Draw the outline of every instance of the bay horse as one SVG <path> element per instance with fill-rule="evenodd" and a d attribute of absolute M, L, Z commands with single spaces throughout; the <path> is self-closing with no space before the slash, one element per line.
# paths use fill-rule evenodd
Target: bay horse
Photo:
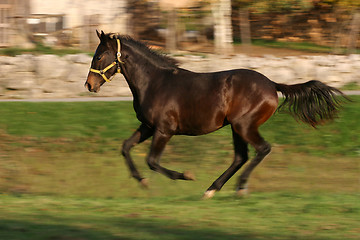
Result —
<path fill-rule="evenodd" d="M 297 119 L 314 127 L 323 122 L 334 118 L 341 106 L 340 96 L 346 97 L 340 90 L 326 85 L 322 82 L 313 80 L 302 84 L 289 85 L 275 83 L 260 73 L 252 70 L 240 69 L 207 73 L 196 73 L 179 67 L 177 61 L 167 56 L 151 50 L 147 45 L 128 36 L 118 35 L 96 31 L 100 41 L 92 60 L 90 69 L 85 86 L 91 92 L 98 92 L 103 84 L 110 81 L 117 72 L 123 73 L 133 95 L 133 105 L 137 118 L 141 123 L 139 127 L 130 138 L 124 141 L 121 152 L 125 159 L 132 176 L 146 187 L 148 181 L 140 175 L 130 155 L 130 149 L 152 136 L 150 151 L 146 159 L 147 163 L 151 170 L 157 171 L 171 179 L 194 180 L 194 176 L 188 172 L 183 173 L 167 169 L 159 164 L 160 156 L 170 139 L 174 135 L 201 135 L 210 133 L 230 124 L 232 133 L 235 156 L 232 163 L 224 173 L 214 181 L 204 194 L 203 198 L 211 198 L 248 160 L 248 143 L 256 150 L 256 155 L 249 163 L 241 174 L 237 183 L 237 191 L 239 195 L 246 194 L 248 178 L 254 169 L 271 151 L 271 145 L 259 134 L 259 126 L 266 122 L 277 110 L 283 108 L 291 113 Z M 278 98 L 277 91 L 281 92 L 285 98 L 284 102 L 278 107 Z"/>

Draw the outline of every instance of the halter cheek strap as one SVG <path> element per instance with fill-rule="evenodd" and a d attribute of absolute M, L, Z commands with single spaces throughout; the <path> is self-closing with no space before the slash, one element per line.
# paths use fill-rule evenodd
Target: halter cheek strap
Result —
<path fill-rule="evenodd" d="M 101 75 L 103 79 L 107 82 L 111 82 L 111 81 L 117 73 L 121 73 L 120 64 L 121 63 L 125 63 L 120 60 L 121 54 L 121 46 L 120 41 L 119 39 L 115 39 L 117 40 L 117 50 L 116 57 L 115 61 L 103 69 L 102 70 L 98 70 L 96 69 L 90 68 L 90 71 Z M 117 72 L 108 79 L 105 74 L 108 70 L 115 66 L 116 65 L 118 66 L 117 71 Z"/>

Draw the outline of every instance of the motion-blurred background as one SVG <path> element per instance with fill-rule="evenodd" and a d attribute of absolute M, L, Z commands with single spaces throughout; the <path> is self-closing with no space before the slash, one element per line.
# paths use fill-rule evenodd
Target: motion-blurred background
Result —
<path fill-rule="evenodd" d="M 136 38 L 153 41 L 164 46 L 169 50 L 180 49 L 186 49 L 189 42 L 204 45 L 213 39 L 219 45 L 241 41 L 250 45 L 252 39 L 274 40 L 284 42 L 309 42 L 323 46 L 333 47 L 332 51 L 337 51 L 341 47 L 346 47 L 348 52 L 353 52 L 359 45 L 359 2 L 346 0 L 274 0 L 266 1 L 230 0 L 180 0 L 176 1 L 166 0 L 84 0 L 72 1 L 66 0 L 52 1 L 30 0 L 0 0 L 1 17 L 0 46 L 4 47 L 19 46 L 27 47 L 40 42 L 45 45 L 52 46 L 71 46 L 89 50 L 96 46 L 97 40 L 94 31 L 96 29 L 130 35 Z"/>
<path fill-rule="evenodd" d="M 360 0 L 269 0 L 265 1 L 225 0 L 100 0 L 0 0 L 0 239 L 35 239 L 58 240 L 93 239 L 170 239 L 231 239 L 235 240 L 288 239 L 328 240 L 359 239 L 360 194 L 360 138 L 360 97 L 355 95 L 360 89 Z M 106 83 L 98 94 L 89 93 L 84 87 L 93 54 L 99 41 L 95 29 L 129 35 L 136 39 L 147 41 L 150 46 L 177 59 L 181 67 L 195 71 L 206 72 L 239 68 L 249 68 L 263 73 L 273 81 L 290 84 L 316 79 L 343 90 L 349 94 L 353 102 L 346 102 L 337 119 L 316 129 L 298 123 L 289 115 L 277 112 L 259 129 L 265 139 L 272 144 L 272 152 L 256 169 L 250 179 L 250 197 L 241 199 L 234 196 L 235 175 L 211 201 L 200 201 L 201 195 L 214 180 L 231 164 L 233 157 L 231 130 L 227 127 L 209 135 L 196 137 L 175 136 L 166 147 L 160 163 L 169 168 L 180 171 L 189 170 L 198 177 L 195 182 L 173 181 L 150 170 L 144 161 L 151 141 L 136 146 L 131 153 L 141 173 L 150 180 L 150 188 L 146 190 L 140 188 L 137 182 L 129 177 L 129 172 L 120 154 L 121 143 L 135 131 L 139 125 L 130 101 L 117 101 L 119 96 L 132 97 L 126 82 L 119 73 L 111 83 Z"/>
<path fill-rule="evenodd" d="M 94 96 L 84 92 L 83 84 L 89 68 L 92 54 L 96 48 L 98 41 L 95 30 L 129 35 L 136 39 L 146 41 L 152 48 L 170 54 L 181 62 L 181 66 L 190 70 L 203 72 L 241 68 L 248 68 L 259 71 L 276 82 L 297 83 L 317 79 L 333 86 L 354 89 L 360 84 L 360 59 L 359 55 L 360 39 L 360 1 L 338 0 L 272 0 L 268 1 L 226 0 L 201 1 L 197 0 L 102 0 L 73 1 L 65 0 L 51 1 L 29 0 L 0 0 L 0 98 L 50 98 Z M 108 88 L 104 88 L 97 96 L 131 96 L 125 80 L 120 76 Z"/>

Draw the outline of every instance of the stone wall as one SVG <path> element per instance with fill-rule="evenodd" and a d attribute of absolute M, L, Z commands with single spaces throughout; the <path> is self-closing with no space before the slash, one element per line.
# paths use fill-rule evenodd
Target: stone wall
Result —
<path fill-rule="evenodd" d="M 91 62 L 91 57 L 85 54 L 75 54 L 61 57 L 54 55 L 21 55 L 14 57 L 10 57 L 0 56 L 0 98 L 62 98 L 73 97 L 92 96 L 92 94 L 88 93 L 84 86 Z M 123 96 L 130 95 L 127 85 L 123 78 L 117 77 L 110 85 L 114 87 L 103 88 L 99 96 Z"/>
<path fill-rule="evenodd" d="M 207 72 L 239 68 L 246 68 L 258 71 L 274 81 L 279 83 L 294 84 L 316 79 L 335 87 L 340 87 L 354 81 L 360 85 L 360 55 L 355 54 L 346 56 L 342 55 L 301 56 L 276 57 L 272 55 L 265 55 L 262 57 L 250 57 L 246 55 L 239 54 L 229 58 L 222 58 L 214 55 L 203 58 L 196 56 L 178 57 L 177 59 L 182 62 L 182 67 L 190 70 Z"/>
<path fill-rule="evenodd" d="M 83 87 L 88 73 L 91 61 L 91 57 L 84 54 L 77 54 L 75 55 L 68 55 L 61 57 L 53 55 L 21 55 L 14 57 L 10 57 L 0 56 L 0 98 L 4 99 L 9 98 L 16 98 L 20 99 L 31 98 L 61 98 L 99 96 L 131 96 L 127 84 L 122 75 L 117 75 L 111 83 L 106 83 L 98 94 L 90 93 Z M 251 57 L 239 54 L 231 57 L 223 57 L 215 55 L 208 55 L 205 57 L 187 55 L 175 57 L 181 62 L 181 67 L 194 71 L 203 72 L 209 72 L 239 68 L 248 68 L 261 72 L 275 82 L 293 84 L 315 79 L 322 81 L 332 86 L 340 87 L 350 82 L 357 82 L 360 86 L 360 55 L 353 55 L 345 56 L 335 55 L 313 56 L 292 56 L 279 58 L 271 55 L 267 55 L 262 57 Z"/>

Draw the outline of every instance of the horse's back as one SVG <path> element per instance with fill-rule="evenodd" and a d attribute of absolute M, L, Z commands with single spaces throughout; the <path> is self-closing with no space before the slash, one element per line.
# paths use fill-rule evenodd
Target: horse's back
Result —
<path fill-rule="evenodd" d="M 275 83 L 262 74 L 256 71 L 248 69 L 233 69 L 235 70 L 222 71 L 210 73 L 193 73 L 188 75 L 185 79 L 191 83 L 185 85 L 192 85 L 191 89 L 187 89 L 187 91 L 193 90 L 199 94 L 215 96 L 221 101 L 230 102 L 239 102 L 250 101 L 255 104 L 266 99 L 270 101 L 276 100 L 277 105 L 278 97 L 276 92 Z"/>
<path fill-rule="evenodd" d="M 179 75 L 174 74 L 176 81 L 180 81 L 186 85 L 200 85 L 208 87 L 219 85 L 229 85 L 229 81 L 232 81 L 234 87 L 236 86 L 239 90 L 244 89 L 249 90 L 253 89 L 255 91 L 276 91 L 274 85 L 272 81 L 262 74 L 256 71 L 248 69 L 236 69 L 224 71 L 201 73 L 192 72 L 184 69 L 180 69 Z"/>

